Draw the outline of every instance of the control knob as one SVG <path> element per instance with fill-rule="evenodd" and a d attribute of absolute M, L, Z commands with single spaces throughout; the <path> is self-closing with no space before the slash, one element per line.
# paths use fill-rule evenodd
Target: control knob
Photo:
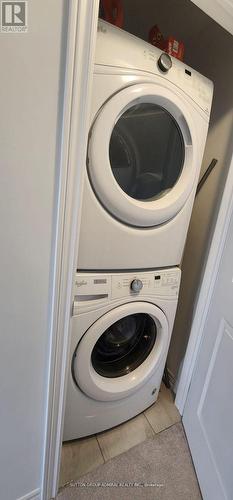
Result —
<path fill-rule="evenodd" d="M 158 61 L 158 66 L 161 71 L 165 73 L 166 73 L 171 69 L 172 65 L 172 60 L 170 56 L 166 53 L 162 53 L 159 58 Z"/>
<path fill-rule="evenodd" d="M 139 279 L 134 279 L 131 284 L 131 288 L 133 292 L 138 292 L 143 288 L 143 284 L 141 280 Z"/>

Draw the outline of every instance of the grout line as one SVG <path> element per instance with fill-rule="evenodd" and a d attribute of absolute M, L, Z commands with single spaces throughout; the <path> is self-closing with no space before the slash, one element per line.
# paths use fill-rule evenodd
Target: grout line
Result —
<path fill-rule="evenodd" d="M 156 434 L 156 436 L 172 427 L 183 422 L 179 421 L 178 422 L 174 422 L 168 425 L 165 425 L 167 426 L 163 428 L 154 434 Z"/>
<path fill-rule="evenodd" d="M 152 426 L 145 413 L 143 411 L 143 414 L 147 421 L 152 430 L 153 434 L 156 435 L 157 434 Z"/>
<path fill-rule="evenodd" d="M 102 456 L 102 457 L 104 461 L 105 464 L 107 461 L 107 459 L 106 461 L 101 447 L 100 443 L 98 439 L 98 434 L 95 435 L 100 451 Z"/>

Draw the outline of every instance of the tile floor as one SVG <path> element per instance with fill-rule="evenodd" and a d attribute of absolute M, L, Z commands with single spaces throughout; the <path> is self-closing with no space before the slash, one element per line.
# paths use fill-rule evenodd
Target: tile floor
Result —
<path fill-rule="evenodd" d="M 180 421 L 180 415 L 174 404 L 172 392 L 162 384 L 157 402 L 144 412 L 129 421 L 114 428 L 90 437 L 85 438 L 63 444 L 62 451 L 60 478 L 60 486 L 72 480 L 76 480 L 81 476 L 93 470 L 98 466 L 138 444 Z"/>

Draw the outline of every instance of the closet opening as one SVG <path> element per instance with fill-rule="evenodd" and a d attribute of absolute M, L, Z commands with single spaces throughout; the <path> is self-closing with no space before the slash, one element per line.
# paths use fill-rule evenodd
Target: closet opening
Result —
<path fill-rule="evenodd" d="M 174 396 L 176 392 L 188 342 L 199 289 L 218 213 L 220 203 L 233 151 L 232 143 L 233 121 L 233 65 L 227 62 L 225 54 L 233 53 L 233 37 L 192 2 L 187 0 L 122 0 L 123 14 L 119 21 L 123 31 L 130 33 L 146 42 L 152 39 L 152 31 L 159 39 L 177 41 L 181 52 L 180 57 L 187 66 L 184 70 L 186 79 L 191 78 L 193 69 L 213 82 L 214 92 L 209 127 L 199 179 L 203 179 L 196 194 L 184 251 L 181 262 L 181 280 L 177 310 L 169 349 L 166 361 L 168 389 L 163 383 L 156 403 L 133 419 L 110 430 L 92 434 L 77 440 L 70 440 L 63 444 L 60 479 L 60 487 L 70 481 L 76 481 L 84 475 L 94 471 L 96 467 L 165 429 L 173 425 L 179 425 L 181 417 L 174 403 Z M 132 108 L 126 108 L 124 113 L 115 120 L 115 125 L 111 140 L 110 154 L 112 174 L 122 190 L 134 200 L 146 202 L 151 200 L 153 196 L 161 196 L 176 183 L 183 165 L 184 145 L 180 130 L 169 113 L 161 106 L 144 103 L 136 103 Z M 149 171 L 142 181 L 131 188 L 132 166 L 136 161 L 130 148 L 124 142 L 130 126 L 137 136 L 142 114 L 151 117 L 151 126 L 160 129 L 155 122 L 159 113 L 163 115 L 171 127 L 176 129 L 171 139 L 174 143 L 174 151 L 178 151 L 180 159 L 173 179 L 171 172 L 166 172 L 166 180 L 159 170 L 155 180 Z M 107 365 L 109 355 L 113 364 L 116 347 L 115 339 L 110 325 L 95 343 L 95 364 L 98 368 L 96 378 L 97 385 L 99 373 L 109 373 L 112 365 Z M 107 281 L 96 285 L 105 287 L 100 299 L 95 294 L 95 303 L 108 296 L 108 278 L 101 275 L 107 270 L 102 267 L 100 279 Z M 133 339 L 137 338 L 135 315 L 143 315 L 141 311 L 132 314 L 130 326 Z M 124 337 L 122 328 L 122 352 L 130 351 L 131 337 Z M 159 324 L 152 321 L 155 334 L 148 350 L 149 354 L 155 346 Z M 96 193 L 99 187 L 94 185 L 95 181 L 88 163 L 88 173 Z M 131 225 L 136 226 L 130 214 L 126 214 Z M 160 274 L 153 278 L 155 282 L 160 282 L 161 278 Z M 187 133 L 187 148 L 192 140 Z M 112 211 L 115 217 L 116 209 L 112 200 Z M 123 210 L 117 219 L 121 220 L 125 214 Z M 145 151 L 140 151 L 142 163 Z M 92 289 L 88 294 L 89 298 L 94 296 Z M 151 138 L 147 137 L 150 148 L 152 143 Z M 215 159 L 215 168 L 209 168 Z M 151 392 L 157 391 L 157 387 L 151 387 Z M 111 383 L 111 375 L 108 375 L 108 383 Z M 162 146 L 159 161 L 163 156 Z M 119 280 L 119 289 L 124 286 Z M 151 328 L 151 319 L 146 319 Z M 145 282 L 148 278 L 146 274 L 143 278 Z M 121 325 L 128 320 L 120 320 Z M 115 324 L 120 328 L 118 319 Z M 104 15 L 101 6 L 100 14 Z M 126 365 L 123 373 L 127 373 Z M 209 176 L 205 175 L 208 168 Z"/>

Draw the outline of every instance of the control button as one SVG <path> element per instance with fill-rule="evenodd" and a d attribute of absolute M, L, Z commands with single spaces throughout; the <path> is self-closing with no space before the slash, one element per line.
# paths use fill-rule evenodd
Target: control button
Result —
<path fill-rule="evenodd" d="M 158 61 L 158 66 L 161 71 L 165 73 L 166 73 L 171 69 L 172 65 L 172 60 L 170 56 L 166 53 L 162 53 L 159 58 Z"/>
<path fill-rule="evenodd" d="M 143 284 L 141 280 L 139 279 L 134 279 L 131 283 L 131 288 L 133 292 L 138 292 L 143 288 Z"/>

